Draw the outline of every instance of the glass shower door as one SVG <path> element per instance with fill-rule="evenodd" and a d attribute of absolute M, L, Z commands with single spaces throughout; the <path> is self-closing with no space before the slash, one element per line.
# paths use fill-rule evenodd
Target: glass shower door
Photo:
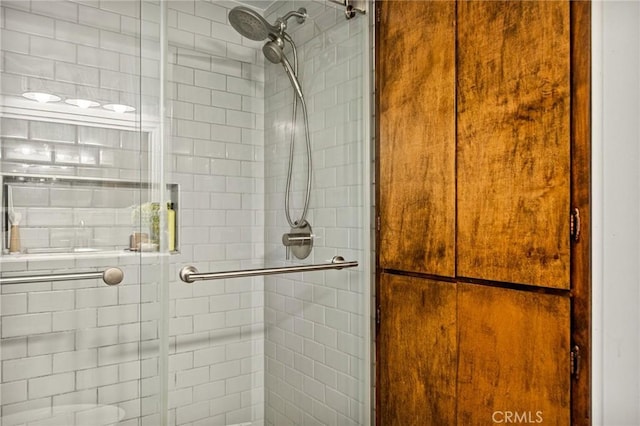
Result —
<path fill-rule="evenodd" d="M 269 2 L 184 0 L 168 3 L 168 114 L 171 121 L 171 179 L 182 185 L 182 251 L 171 264 L 169 335 L 169 418 L 177 424 L 244 425 L 324 424 L 331 425 L 368 424 L 369 282 L 369 192 L 368 75 L 368 14 L 347 20 L 343 9 L 325 0 L 280 1 Z M 297 131 L 290 202 L 292 219 L 301 218 L 307 186 L 306 146 L 301 101 L 298 105 L 296 125 L 292 123 L 294 89 L 284 63 L 272 63 L 274 56 L 265 57 L 263 48 L 277 54 L 273 39 L 256 40 L 262 21 L 271 32 L 279 18 L 290 17 L 286 31 L 298 47 L 298 81 L 307 103 L 313 167 L 310 201 L 306 218 L 311 225 L 314 246 L 307 258 L 299 259 L 293 249 L 288 259 L 282 236 L 296 237 L 286 219 L 285 206 L 291 131 Z M 177 275 L 187 265 L 203 273 L 233 271 L 233 276 L 212 281 L 181 282 Z M 338 255 L 355 267 L 339 270 L 323 269 Z M 292 45 L 287 41 L 281 53 L 296 67 Z M 233 19 L 250 27 L 238 32 L 233 26 Z M 300 8 L 307 9 L 304 23 L 297 19 Z M 265 275 L 275 270 L 297 273 Z"/>
<path fill-rule="evenodd" d="M 162 282 L 166 279 L 168 248 L 167 206 L 177 195 L 177 186 L 164 182 L 162 166 L 162 122 L 159 118 L 160 57 L 159 46 L 160 6 L 155 2 L 137 1 L 90 2 L 26 0 L 0 3 L 2 70 L 0 76 L 0 186 L 2 193 L 2 252 L 0 256 L 0 366 L 1 370 L 0 425 L 156 425 L 164 424 L 162 362 Z"/>

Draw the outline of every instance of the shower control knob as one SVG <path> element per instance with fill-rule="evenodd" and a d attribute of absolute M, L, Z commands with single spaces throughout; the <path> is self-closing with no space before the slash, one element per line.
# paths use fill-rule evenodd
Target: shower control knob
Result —
<path fill-rule="evenodd" d="M 313 247 L 314 236 L 310 225 L 306 221 L 303 227 L 296 228 L 292 228 L 291 232 L 282 234 L 282 242 L 286 249 L 286 259 L 288 260 L 292 253 L 297 259 L 303 259 L 309 256 Z"/>
<path fill-rule="evenodd" d="M 296 246 L 300 246 L 311 245 L 312 241 L 312 236 L 307 233 L 285 233 L 282 237 L 283 246 L 284 245 L 288 247 L 296 245 Z"/>

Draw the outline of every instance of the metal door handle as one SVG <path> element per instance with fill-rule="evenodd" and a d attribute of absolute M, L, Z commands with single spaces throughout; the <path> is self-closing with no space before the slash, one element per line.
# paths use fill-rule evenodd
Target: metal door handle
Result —
<path fill-rule="evenodd" d="M 120 284 L 124 278 L 124 274 L 122 270 L 116 267 L 112 267 L 100 272 L 87 272 L 60 274 L 48 274 L 27 276 L 5 277 L 0 277 L 0 284 L 17 284 L 43 282 L 77 280 L 101 278 L 108 286 Z"/>
<path fill-rule="evenodd" d="M 197 281 L 256 276 L 260 276 L 301 272 L 323 270 L 349 268 L 358 266 L 358 261 L 346 261 L 340 256 L 335 256 L 330 263 L 323 264 L 301 265 L 289 266 L 273 268 L 269 268 L 242 270 L 201 273 L 193 266 L 186 266 L 181 269 L 179 273 L 180 279 L 188 284 Z"/>

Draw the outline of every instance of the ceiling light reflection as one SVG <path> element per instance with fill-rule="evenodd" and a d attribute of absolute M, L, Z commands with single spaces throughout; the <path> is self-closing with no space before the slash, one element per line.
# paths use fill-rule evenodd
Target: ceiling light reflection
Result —
<path fill-rule="evenodd" d="M 135 108 L 131 106 L 120 104 L 109 104 L 102 107 L 105 108 L 105 109 L 119 113 L 123 113 L 136 111 L 135 110 Z"/>
<path fill-rule="evenodd" d="M 42 103 L 57 102 L 62 99 L 58 96 L 43 92 L 26 92 L 21 95 L 28 99 L 38 101 L 36 102 Z"/>
<path fill-rule="evenodd" d="M 67 102 L 65 103 L 72 105 L 85 109 L 92 107 L 98 107 L 100 104 L 97 102 L 91 100 L 83 99 L 68 99 L 64 101 Z"/>

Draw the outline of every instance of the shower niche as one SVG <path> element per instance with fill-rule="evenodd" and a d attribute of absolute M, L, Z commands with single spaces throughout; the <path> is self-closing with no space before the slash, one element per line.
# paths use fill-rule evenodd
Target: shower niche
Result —
<path fill-rule="evenodd" d="M 2 255 L 29 254 L 123 252 L 162 252 L 177 253 L 179 248 L 179 234 L 178 230 L 179 188 L 178 184 L 167 184 L 161 201 L 154 201 L 149 195 L 149 185 L 143 182 L 62 176 L 2 174 L 1 179 L 3 210 L 2 220 L 3 238 Z"/>
<path fill-rule="evenodd" d="M 156 137 L 153 131 L 136 130 L 135 116 L 127 117 L 115 125 L 100 117 L 80 122 L 76 117 L 69 114 L 60 119 L 37 117 L 32 114 L 2 119 L 0 129 L 2 144 L 0 175 L 2 202 L 2 255 L 119 252 L 152 252 L 175 253 L 179 251 L 179 188 L 178 184 L 151 185 L 147 179 L 152 145 Z"/>

